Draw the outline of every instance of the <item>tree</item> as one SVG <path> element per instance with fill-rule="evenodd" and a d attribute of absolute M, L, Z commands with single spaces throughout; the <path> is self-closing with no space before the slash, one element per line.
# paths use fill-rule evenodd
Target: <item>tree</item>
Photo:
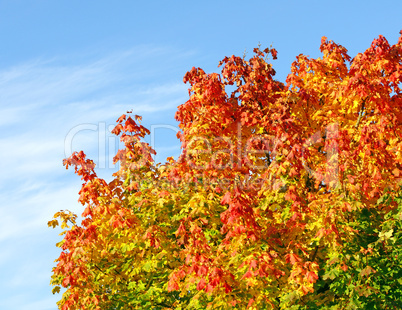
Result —
<path fill-rule="evenodd" d="M 61 309 L 380 309 L 400 309 L 402 305 L 402 239 L 401 235 L 402 203 L 401 177 L 402 171 L 402 32 L 398 43 L 392 46 L 380 35 L 366 51 L 351 59 L 345 48 L 323 37 L 321 44 L 322 58 L 313 59 L 299 54 L 284 84 L 273 79 L 275 72 L 268 58 L 276 59 L 276 50 L 255 48 L 252 58 L 226 57 L 220 62 L 221 72 L 209 74 L 195 67 L 185 75 L 184 82 L 189 83 L 189 100 L 178 108 L 176 115 L 181 131 L 178 136 L 182 144 L 182 153 L 178 159 L 168 158 L 166 164 L 155 164 L 150 156 L 156 152 L 142 139 L 150 132 L 140 124 L 141 117 L 129 113 L 119 118 L 113 132 L 124 142 L 125 148 L 118 151 L 114 161 L 120 163 L 120 169 L 109 184 L 96 176 L 94 163 L 81 152 L 75 153 L 63 162 L 66 167 L 72 166 L 83 181 L 79 199 L 85 208 L 81 224 L 76 223 L 77 216 L 68 211 L 59 211 L 48 225 L 55 227 L 60 223 L 65 235 L 58 246 L 62 249 L 52 276 L 53 292 L 59 292 L 61 286 L 67 288 L 58 304 Z"/>

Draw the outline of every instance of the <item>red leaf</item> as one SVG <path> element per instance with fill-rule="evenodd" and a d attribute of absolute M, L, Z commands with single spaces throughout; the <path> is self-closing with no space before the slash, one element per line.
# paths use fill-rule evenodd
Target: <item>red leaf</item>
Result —
<path fill-rule="evenodd" d="M 136 132 L 138 128 L 138 127 L 134 120 L 130 117 L 126 120 L 124 128 L 126 130 L 124 131 L 131 132 Z"/>
<path fill-rule="evenodd" d="M 292 253 L 285 255 L 287 262 L 292 264 L 293 266 L 296 262 L 300 262 L 301 260 L 301 258 L 296 254 Z"/>
<path fill-rule="evenodd" d="M 122 129 L 123 128 L 121 124 L 118 124 L 118 126 L 117 124 L 111 132 L 112 133 L 116 135 L 119 135 Z"/>
<path fill-rule="evenodd" d="M 171 278 L 168 283 L 168 292 L 175 291 L 175 290 L 179 290 L 179 287 L 175 280 L 172 278 Z"/>
<path fill-rule="evenodd" d="M 313 272 L 310 272 L 310 271 L 306 273 L 307 282 L 308 280 L 311 283 L 315 283 L 316 281 L 317 279 L 318 281 L 318 275 Z"/>
<path fill-rule="evenodd" d="M 206 266 L 202 265 L 201 265 L 198 270 L 198 273 L 196 273 L 200 276 L 206 276 L 208 272 L 208 268 Z"/>
<path fill-rule="evenodd" d="M 87 217 L 88 215 L 92 215 L 92 211 L 90 207 L 91 206 L 87 206 L 83 213 L 82 212 L 82 217 Z"/>
<path fill-rule="evenodd" d="M 342 270 L 346 272 L 348 268 L 349 267 L 345 264 L 344 263 L 341 267 Z"/>
<path fill-rule="evenodd" d="M 226 193 L 223 197 L 221 201 L 222 206 L 224 204 L 230 204 L 231 202 L 231 196 L 230 192 L 226 192 Z"/>
<path fill-rule="evenodd" d="M 304 295 L 310 292 L 313 292 L 313 288 L 310 288 L 306 286 L 302 285 L 301 286 L 300 288 L 301 290 Z"/>
<path fill-rule="evenodd" d="M 120 123 L 124 121 L 126 119 L 126 115 L 124 114 L 121 116 L 120 116 L 116 122 Z"/>
<path fill-rule="evenodd" d="M 197 285 L 197 290 L 203 290 L 205 288 L 206 284 L 205 280 L 206 279 L 202 278 Z"/>
<path fill-rule="evenodd" d="M 176 237 L 179 237 L 177 236 L 181 235 L 186 232 L 185 227 L 183 224 L 184 223 L 181 223 L 178 229 L 175 233 Z"/>
<path fill-rule="evenodd" d="M 252 273 L 250 270 L 246 272 L 241 279 L 245 278 L 249 278 L 252 277 Z"/>
<path fill-rule="evenodd" d="M 271 53 L 273 57 L 273 59 L 277 59 L 277 53 L 276 49 L 271 49 Z"/>
<path fill-rule="evenodd" d="M 165 190 L 163 190 L 159 193 L 159 197 L 163 197 L 162 198 L 167 196 L 171 194 L 167 191 Z"/>
<path fill-rule="evenodd" d="M 207 292 L 212 292 L 214 287 L 210 284 L 208 284 L 205 290 Z"/>
<path fill-rule="evenodd" d="M 232 291 L 232 287 L 230 286 L 225 282 L 224 285 L 225 289 L 225 293 L 230 293 Z"/>

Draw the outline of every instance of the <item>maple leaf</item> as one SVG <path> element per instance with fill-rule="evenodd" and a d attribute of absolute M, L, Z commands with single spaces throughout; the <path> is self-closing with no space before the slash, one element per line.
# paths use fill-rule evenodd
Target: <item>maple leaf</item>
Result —
<path fill-rule="evenodd" d="M 231 194 L 230 192 L 226 192 L 226 194 L 222 197 L 221 202 L 221 204 L 230 204 L 231 202 Z"/>
<path fill-rule="evenodd" d="M 277 53 L 276 49 L 271 49 L 270 51 L 273 57 L 273 59 L 277 59 Z"/>
<path fill-rule="evenodd" d="M 318 275 L 316 273 L 312 272 L 310 272 L 310 271 L 306 273 L 306 277 L 307 281 L 311 283 L 315 283 L 318 279 Z"/>
<path fill-rule="evenodd" d="M 121 123 L 126 120 L 126 115 L 124 114 L 120 116 L 116 122 Z"/>
<path fill-rule="evenodd" d="M 128 132 L 136 132 L 139 128 L 135 122 L 131 117 L 128 117 L 126 121 L 125 120 L 124 130 Z"/>
<path fill-rule="evenodd" d="M 286 258 L 286 262 L 291 263 L 293 265 L 298 262 L 302 261 L 300 257 L 296 254 L 292 253 L 290 253 L 285 256 Z"/>
<path fill-rule="evenodd" d="M 202 279 L 198 282 L 196 289 L 197 287 L 197 290 L 203 290 L 205 288 L 206 284 L 206 282 L 204 278 L 200 278 Z"/>

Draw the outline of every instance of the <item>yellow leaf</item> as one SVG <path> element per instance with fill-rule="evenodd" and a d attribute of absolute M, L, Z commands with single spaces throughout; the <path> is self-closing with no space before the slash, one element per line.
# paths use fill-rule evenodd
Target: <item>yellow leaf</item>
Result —
<path fill-rule="evenodd" d="M 58 221 L 57 220 L 53 220 L 48 222 L 48 227 L 51 227 L 51 225 L 53 229 L 54 228 L 59 225 Z"/>
<path fill-rule="evenodd" d="M 60 291 L 60 286 L 55 286 L 52 290 L 52 292 L 53 294 L 61 292 Z"/>

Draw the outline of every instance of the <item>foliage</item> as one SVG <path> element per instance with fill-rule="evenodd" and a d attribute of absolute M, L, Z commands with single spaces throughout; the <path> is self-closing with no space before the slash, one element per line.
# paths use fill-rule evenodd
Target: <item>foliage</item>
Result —
<path fill-rule="evenodd" d="M 141 117 L 128 114 L 120 117 L 113 132 L 121 138 L 125 148 L 118 151 L 114 161 L 120 163 L 120 169 L 109 184 L 96 176 L 94 163 L 81 152 L 75 153 L 63 162 L 66 167 L 73 166 L 83 180 L 79 200 L 85 208 L 81 224 L 76 224 L 76 215 L 66 211 L 58 212 L 48 226 L 64 228 L 64 238 L 57 246 L 62 249 L 51 279 L 54 293 L 66 288 L 58 304 L 60 309 L 371 309 L 402 309 L 402 238 L 401 234 L 402 196 L 400 177 L 402 173 L 402 37 L 392 46 L 380 35 L 365 52 L 351 59 L 345 48 L 323 37 L 321 44 L 322 58 L 313 59 L 299 54 L 284 84 L 274 79 L 275 72 L 269 61 L 270 54 L 276 60 L 275 49 L 256 50 L 250 59 L 231 56 L 220 61 L 221 73 L 206 74 L 201 68 L 194 68 L 184 76 L 184 82 L 189 83 L 189 100 L 178 108 L 176 115 L 181 131 L 182 153 L 178 159 L 169 158 L 165 164 L 155 164 L 150 156 L 156 152 L 142 139 L 150 132 L 140 124 Z"/>

